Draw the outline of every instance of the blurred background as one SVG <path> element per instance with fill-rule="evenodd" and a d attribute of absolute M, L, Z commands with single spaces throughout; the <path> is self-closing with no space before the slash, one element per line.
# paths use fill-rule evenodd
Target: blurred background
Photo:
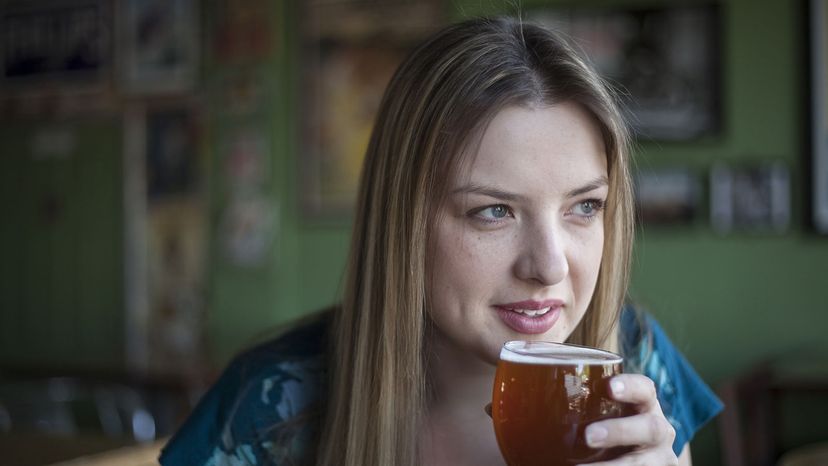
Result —
<path fill-rule="evenodd" d="M 727 402 L 726 414 L 704 428 L 692 445 L 696 465 L 774 465 L 787 452 L 828 440 L 828 337 L 828 91 L 825 0 L 614 1 L 374 0 L 57 0 L 0 2 L 0 389 L 0 463 L 9 466 L 51 464 L 87 454 L 86 464 L 119 464 L 113 457 L 87 456 L 134 445 L 147 445 L 129 464 L 151 464 L 162 440 L 171 434 L 230 357 L 293 320 L 337 301 L 348 244 L 354 192 L 362 156 L 385 84 L 408 50 L 441 26 L 467 17 L 502 13 L 548 24 L 569 34 L 620 92 L 636 134 L 636 175 L 640 222 L 635 254 L 631 298 L 653 313 L 700 374 Z"/>

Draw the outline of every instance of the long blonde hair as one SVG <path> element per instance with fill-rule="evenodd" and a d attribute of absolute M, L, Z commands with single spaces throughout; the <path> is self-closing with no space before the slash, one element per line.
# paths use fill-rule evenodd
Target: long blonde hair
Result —
<path fill-rule="evenodd" d="M 617 321 L 626 290 L 633 231 L 632 197 L 628 169 L 628 132 L 610 90 L 579 54 L 555 33 L 510 19 L 478 19 L 450 26 L 416 49 L 398 69 L 385 93 L 364 161 L 341 309 L 336 313 L 332 329 L 329 389 L 317 459 L 319 465 L 373 466 L 386 465 L 414 465 L 418 463 L 417 440 L 425 405 L 426 382 L 425 347 L 429 234 L 447 190 L 446 181 L 457 168 L 464 151 L 499 110 L 512 105 L 551 105 L 565 101 L 577 102 L 590 112 L 601 129 L 607 153 L 610 191 L 605 219 L 604 253 L 595 292 L 585 317 L 570 338 L 572 342 L 615 349 Z"/>

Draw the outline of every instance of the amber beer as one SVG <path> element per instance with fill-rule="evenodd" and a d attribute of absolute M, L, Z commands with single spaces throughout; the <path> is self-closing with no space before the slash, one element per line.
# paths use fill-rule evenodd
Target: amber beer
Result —
<path fill-rule="evenodd" d="M 628 405 L 612 400 L 609 395 L 609 378 L 622 372 L 623 359 L 616 354 L 592 348 L 547 342 L 511 341 L 503 346 L 497 368 L 493 392 L 492 415 L 496 435 L 500 450 L 509 466 L 566 466 L 615 459 L 630 448 L 591 449 L 586 444 L 584 432 L 587 425 L 601 419 L 631 415 L 632 411 Z"/>

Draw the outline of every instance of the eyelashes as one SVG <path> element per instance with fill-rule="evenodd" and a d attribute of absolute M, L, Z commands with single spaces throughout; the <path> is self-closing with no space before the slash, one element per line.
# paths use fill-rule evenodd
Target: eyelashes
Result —
<path fill-rule="evenodd" d="M 497 223 L 506 218 L 514 217 L 514 213 L 510 207 L 504 204 L 497 204 L 475 209 L 469 212 L 469 216 L 470 216 L 486 223 Z"/>
<path fill-rule="evenodd" d="M 575 214 L 589 221 L 594 220 L 604 209 L 606 204 L 604 200 L 595 198 L 597 199 L 588 199 L 577 203 L 572 210 L 581 209 L 582 213 Z"/>
<path fill-rule="evenodd" d="M 493 204 L 473 209 L 467 212 L 467 216 L 485 225 L 494 225 L 508 221 L 508 219 L 516 217 L 514 211 L 508 204 Z M 606 201 L 598 198 L 592 198 L 579 201 L 564 213 L 566 217 L 574 217 L 576 220 L 587 223 L 593 221 L 605 209 Z"/>

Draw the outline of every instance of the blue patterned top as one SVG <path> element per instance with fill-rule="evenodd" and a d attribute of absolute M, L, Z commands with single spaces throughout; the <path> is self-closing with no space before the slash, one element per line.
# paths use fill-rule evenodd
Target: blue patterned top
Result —
<path fill-rule="evenodd" d="M 326 377 L 325 360 L 327 321 L 321 320 L 257 347 L 237 357 L 202 399 L 187 421 L 163 449 L 159 462 L 165 466 L 201 466 L 298 465 L 307 464 L 316 438 L 320 418 L 319 403 Z M 622 352 L 625 357 L 626 371 L 642 373 L 654 380 L 662 408 L 677 432 L 673 448 L 677 455 L 700 427 L 722 410 L 722 404 L 673 345 L 656 321 L 647 315 L 626 311 L 622 315 Z"/>

